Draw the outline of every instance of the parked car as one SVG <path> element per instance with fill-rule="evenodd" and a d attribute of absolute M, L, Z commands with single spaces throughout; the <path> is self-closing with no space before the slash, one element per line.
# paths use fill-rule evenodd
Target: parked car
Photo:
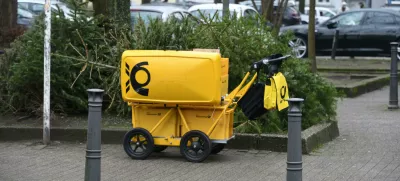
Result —
<path fill-rule="evenodd" d="M 184 18 L 189 17 L 193 20 L 199 22 L 196 18 L 195 18 L 186 10 L 180 7 L 172 5 L 136 5 L 130 7 L 131 21 L 133 27 L 137 22 L 139 18 L 139 17 L 143 20 L 145 24 L 149 23 L 151 19 L 160 19 L 164 22 L 168 21 L 170 18 L 174 18 L 178 20 L 178 21 L 182 21 Z"/>
<path fill-rule="evenodd" d="M 295 5 L 294 1 L 289 1 L 288 4 L 287 8 L 285 9 L 283 18 L 282 19 L 282 26 L 286 26 L 297 25 L 301 24 L 301 20 L 300 13 L 295 7 Z M 258 13 L 262 14 L 262 5 L 261 0 L 256 0 L 253 2 L 255 2 L 257 9 Z M 251 0 L 247 0 L 239 3 L 240 4 L 253 7 L 254 6 Z M 275 11 L 273 12 L 274 16 L 277 16 L 277 12 L 276 11 L 278 8 L 278 1 L 274 1 L 273 10 Z"/>
<path fill-rule="evenodd" d="M 301 14 L 300 13 L 301 20 L 301 24 L 309 24 L 309 15 Z M 315 20 L 315 24 L 319 24 L 318 18 L 316 16 Z"/>
<path fill-rule="evenodd" d="M 26 10 L 21 8 L 18 8 L 17 13 L 17 23 L 18 25 L 22 25 L 26 27 L 30 27 L 31 26 L 33 21 L 34 21 L 35 15 L 29 11 Z"/>
<path fill-rule="evenodd" d="M 321 23 L 322 23 L 329 19 L 333 17 L 337 14 L 330 9 L 329 8 L 321 7 L 316 7 L 315 10 L 315 17 L 317 21 L 318 19 L 318 24 Z M 309 12 L 309 7 L 305 7 L 304 9 L 304 13 L 308 18 Z M 306 19 L 306 20 L 308 24 L 308 19 Z"/>
<path fill-rule="evenodd" d="M 380 7 L 384 9 L 389 9 L 394 10 L 400 12 L 400 6 L 395 6 L 397 5 L 393 6 L 395 5 L 387 5 Z"/>
<path fill-rule="evenodd" d="M 283 15 L 282 22 L 282 26 L 288 26 L 297 25 L 301 24 L 301 19 L 300 12 L 293 6 L 289 6 L 284 10 Z M 276 11 L 278 7 L 276 6 L 274 6 L 274 15 L 277 16 L 277 12 Z"/>
<path fill-rule="evenodd" d="M 34 14 L 37 15 L 42 14 L 40 13 L 44 12 L 45 0 L 18 0 L 18 7 L 25 10 L 29 11 Z M 57 10 L 57 6 L 63 11 L 66 18 L 71 19 L 73 18 L 68 14 L 72 11 L 70 8 L 68 8 L 66 4 L 61 2 L 57 0 L 52 0 L 51 3 L 52 10 Z"/>
<path fill-rule="evenodd" d="M 218 3 L 216 4 L 204 4 L 194 5 L 188 9 L 189 13 L 190 13 L 194 16 L 200 19 L 202 19 L 201 14 L 202 14 L 207 17 L 213 17 L 216 13 L 218 17 L 222 17 L 222 11 L 223 7 L 222 3 Z M 258 14 L 257 10 L 252 7 L 244 5 L 236 4 L 229 4 L 230 17 L 231 15 L 232 17 L 235 13 L 237 16 L 237 18 L 246 17 L 250 16 L 251 17 L 258 15 Z"/>
<path fill-rule="evenodd" d="M 317 54 L 330 54 L 332 50 L 332 43 L 335 31 L 338 29 L 339 31 L 337 51 L 337 55 L 355 56 L 376 55 L 390 55 L 390 42 L 400 42 L 400 14 L 399 12 L 387 9 L 371 9 L 362 9 L 347 11 L 339 14 L 320 24 L 315 27 L 315 46 Z M 308 46 L 307 42 L 308 38 L 308 25 L 300 25 L 296 26 L 281 27 L 280 34 L 292 30 L 296 38 L 288 43 L 298 58 L 302 58 L 307 57 Z"/>

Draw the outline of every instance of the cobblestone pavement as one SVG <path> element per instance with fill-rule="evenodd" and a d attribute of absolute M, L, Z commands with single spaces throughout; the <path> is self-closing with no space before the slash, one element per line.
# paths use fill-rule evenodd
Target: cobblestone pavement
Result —
<path fill-rule="evenodd" d="M 400 111 L 387 111 L 388 93 L 388 87 L 351 99 L 345 99 L 339 102 L 338 109 L 338 117 L 341 136 L 331 142 L 326 144 L 311 154 L 303 156 L 303 180 L 317 181 L 322 180 L 340 180 L 358 181 L 377 180 L 381 181 L 388 180 L 399 180 L 400 176 Z M 169 148 L 163 153 L 153 154 L 148 160 L 132 160 L 126 156 L 121 145 L 102 145 L 102 180 L 160 180 L 164 181 L 175 180 L 265 180 L 269 181 L 280 180 L 285 180 L 286 174 L 286 153 L 281 153 L 265 151 L 245 150 L 224 150 L 218 155 L 212 155 L 205 162 L 196 164 L 185 161 L 176 148 Z M 85 165 L 85 144 L 56 143 L 48 147 L 32 142 L 0 142 L 0 181 L 27 180 L 31 181 L 36 180 L 44 181 L 49 180 L 83 180 Z"/>

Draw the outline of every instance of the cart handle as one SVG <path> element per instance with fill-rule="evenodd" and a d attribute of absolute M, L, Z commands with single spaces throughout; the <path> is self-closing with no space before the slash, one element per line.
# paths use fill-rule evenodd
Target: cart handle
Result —
<path fill-rule="evenodd" d="M 280 62 L 287 59 L 292 55 L 287 55 L 283 56 L 282 54 L 275 54 L 270 56 L 269 56 L 262 59 L 261 60 L 254 63 L 253 64 L 251 67 L 251 70 L 259 70 L 263 64 L 265 65 L 281 63 Z"/>

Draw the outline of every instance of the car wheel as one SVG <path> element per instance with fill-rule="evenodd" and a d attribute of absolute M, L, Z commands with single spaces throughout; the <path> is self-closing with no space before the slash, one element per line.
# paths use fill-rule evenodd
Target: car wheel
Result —
<path fill-rule="evenodd" d="M 305 39 L 301 37 L 297 37 L 293 40 L 289 41 L 289 45 L 292 49 L 293 52 L 297 59 L 298 58 L 306 58 L 307 56 L 307 51 L 308 51 L 307 47 L 307 43 Z"/>

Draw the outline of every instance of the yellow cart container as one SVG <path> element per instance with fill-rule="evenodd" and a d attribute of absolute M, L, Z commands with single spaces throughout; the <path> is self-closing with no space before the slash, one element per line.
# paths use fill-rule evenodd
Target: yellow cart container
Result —
<path fill-rule="evenodd" d="M 145 159 L 153 152 L 160 152 L 171 146 L 180 147 L 181 154 L 190 162 L 200 162 L 206 159 L 210 153 L 216 154 L 221 151 L 230 139 L 234 138 L 233 129 L 233 115 L 239 101 L 252 86 L 257 76 L 257 71 L 249 81 L 245 84 L 250 75 L 249 70 L 237 88 L 228 94 L 229 60 L 221 57 L 219 53 L 208 52 L 186 51 L 140 50 L 129 50 L 124 52 L 122 56 L 120 77 L 122 97 L 132 108 L 132 121 L 133 129 L 126 133 L 123 144 L 125 152 L 133 159 Z M 263 61 L 254 63 L 253 68 L 259 71 Z"/>

